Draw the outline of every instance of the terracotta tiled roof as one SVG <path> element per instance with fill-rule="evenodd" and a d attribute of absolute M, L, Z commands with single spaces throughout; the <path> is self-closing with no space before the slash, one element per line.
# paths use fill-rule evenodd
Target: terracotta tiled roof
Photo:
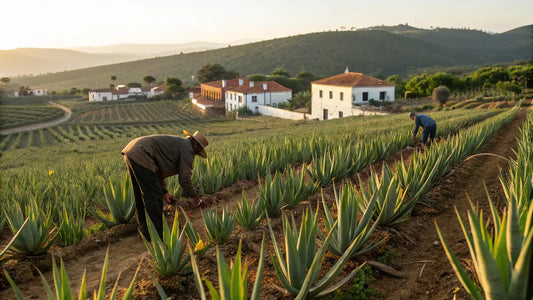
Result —
<path fill-rule="evenodd" d="M 116 88 L 111 92 L 116 95 L 120 95 L 129 94 L 129 88 L 127 87 L 123 87 L 119 88 Z"/>
<path fill-rule="evenodd" d="M 167 85 L 165 84 L 161 85 L 156 87 L 154 87 L 151 89 L 155 92 L 161 91 L 165 91 L 167 87 Z"/>
<path fill-rule="evenodd" d="M 392 83 L 390 83 L 380 79 L 359 73 L 348 72 L 311 82 L 314 84 L 329 85 L 335 86 L 352 87 L 364 87 L 387 86 L 396 86 Z"/>
<path fill-rule="evenodd" d="M 244 79 L 229 79 L 224 81 L 226 81 L 226 88 L 237 86 L 239 86 L 239 80 L 242 80 L 244 85 L 248 83 L 248 80 Z M 204 85 L 217 88 L 222 88 L 222 80 L 217 80 L 219 81 L 214 81 L 203 83 L 200 85 Z"/>
<path fill-rule="evenodd" d="M 250 88 L 250 83 L 239 86 L 227 88 L 227 91 L 244 93 L 248 94 L 252 93 L 273 92 L 291 92 L 292 90 L 274 81 L 258 81 L 254 82 L 254 86 Z M 266 84 L 266 89 L 264 88 L 264 84 Z"/>

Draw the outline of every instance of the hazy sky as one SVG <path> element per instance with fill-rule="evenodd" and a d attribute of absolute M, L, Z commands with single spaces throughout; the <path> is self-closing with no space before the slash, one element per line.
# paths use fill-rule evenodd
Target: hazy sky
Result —
<path fill-rule="evenodd" d="M 193 1 L 169 0 L 16 0 L 3 2 L 0 14 L 0 49 L 11 49 L 19 47 L 54 47 L 97 46 L 124 43 L 182 43 L 194 41 L 205 41 L 226 43 L 242 39 L 261 40 L 320 31 L 334 30 L 342 26 L 361 28 L 379 25 L 396 25 L 402 23 L 421 28 L 439 27 L 470 28 L 499 33 L 533 23 L 533 0 L 403 0 L 319 0 L 266 0 L 258 1 L 228 0 L 199 0 Z"/>

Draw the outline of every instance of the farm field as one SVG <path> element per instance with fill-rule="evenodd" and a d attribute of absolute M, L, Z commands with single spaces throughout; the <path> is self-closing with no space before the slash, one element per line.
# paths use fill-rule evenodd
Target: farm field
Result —
<path fill-rule="evenodd" d="M 0 190 L 2 210 L 6 211 L 15 202 L 30 205 L 34 198 L 57 227 L 62 227 L 60 208 L 74 202 L 88 214 L 79 221 L 86 230 L 98 228 L 99 220 L 93 216 L 95 209 L 106 211 L 103 185 L 120 182 L 126 171 L 120 151 L 133 137 L 158 133 L 181 135 L 182 129 L 202 131 L 209 137 L 208 160 L 196 159 L 193 181 L 211 210 L 226 208 L 232 213 L 239 209 L 244 194 L 250 204 L 267 194 L 270 223 L 263 217 L 254 229 L 246 230 L 237 225 L 226 241 L 220 243 L 219 250 L 228 262 L 234 259 L 241 239 L 243 257 L 247 257 L 249 289 L 253 284 L 261 251 L 261 240 L 265 237 L 266 251 L 260 299 L 295 298 L 279 280 L 273 262 L 278 261 L 272 239 L 276 240 L 284 254 L 288 245 L 283 242 L 285 226 L 282 215 L 294 215 L 298 229 L 309 208 L 317 216 L 318 230 L 326 235 L 325 209 L 338 218 L 336 197 L 365 198 L 358 190 L 365 186 L 369 197 L 381 192 L 370 185 L 388 180 L 397 186 L 395 203 L 402 203 L 402 214 L 378 217 L 372 212 L 377 203 L 365 202 L 373 224 L 379 222 L 369 234 L 366 245 L 379 244 L 347 261 L 336 282 L 367 261 L 382 261 L 400 272 L 394 277 L 390 270 L 374 266 L 372 271 L 376 281 L 370 285 L 386 299 L 451 299 L 455 293 L 459 299 L 468 297 L 446 257 L 433 223 L 435 217 L 448 242 L 462 261 L 469 261 L 468 248 L 454 212 L 454 205 L 464 215 L 469 208 L 468 197 L 489 212 L 483 182 L 501 211 L 506 204 L 499 178 L 499 169 L 508 170 L 507 160 L 494 156 L 479 156 L 454 169 L 468 156 L 482 151 L 513 159 L 518 132 L 528 113 L 526 109 L 488 110 L 450 110 L 430 113 L 438 122 L 438 142 L 425 152 L 408 146 L 413 123 L 404 115 L 357 117 L 321 122 L 298 122 L 259 117 L 244 121 L 203 119 L 188 113 L 187 105 L 165 102 L 126 103 L 93 106 L 78 102 L 61 101 L 71 107 L 74 115 L 69 123 L 48 128 L 5 136 L 0 141 L 2 152 Z M 120 295 L 124 294 L 142 258 L 143 262 L 134 284 L 133 297 L 137 299 L 160 299 L 149 272 L 155 272 L 149 262 L 153 260 L 136 231 L 135 220 L 130 221 L 87 235 L 80 241 L 68 246 L 60 246 L 69 241 L 60 236 L 45 254 L 25 260 L 12 260 L 3 267 L 13 278 L 26 297 L 39 298 L 46 294 L 33 265 L 40 269 L 49 283 L 53 284 L 51 253 L 63 258 L 70 283 L 76 295 L 85 269 L 87 292 L 98 289 L 104 257 L 109 248 L 108 291 L 117 279 Z M 157 278 L 169 297 L 198 298 L 193 274 Z M 294 203 L 270 201 L 277 190 L 267 184 L 271 181 L 286 187 L 290 178 L 296 178 L 303 175 L 307 192 Z M 164 209 L 170 226 L 178 205 L 182 207 L 203 241 L 209 240 L 202 212 L 191 207 L 189 199 L 182 199 Z M 212 246 L 196 258 L 201 275 L 218 287 L 216 249 Z M 398 169 L 431 162 L 433 170 L 414 190 L 415 178 L 401 180 Z M 336 265 L 339 256 L 328 250 L 323 259 L 319 278 Z M 15 294 L 3 277 L 0 281 L 0 298 L 11 299 Z M 12 234 L 2 218 L 0 245 L 5 245 Z M 170 180 L 171 192 L 179 195 L 179 187 L 175 180 Z M 180 210 L 178 219 L 182 227 L 186 218 Z M 325 241 L 318 233 L 319 248 Z M 351 279 L 342 289 L 348 289 L 352 283 Z M 294 201 L 294 194 L 284 201 Z"/>

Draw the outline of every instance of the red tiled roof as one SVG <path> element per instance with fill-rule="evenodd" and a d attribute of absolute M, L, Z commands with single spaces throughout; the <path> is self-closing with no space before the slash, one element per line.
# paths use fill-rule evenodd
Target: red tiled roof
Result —
<path fill-rule="evenodd" d="M 249 94 L 250 93 L 274 92 L 291 92 L 292 90 L 274 81 L 258 81 L 254 82 L 254 86 L 250 88 L 250 83 L 239 86 L 227 88 L 227 91 L 237 92 Z M 266 89 L 264 89 L 264 84 L 266 84 Z"/>
<path fill-rule="evenodd" d="M 114 90 L 114 88 L 106 88 L 102 89 L 96 89 L 88 91 L 90 92 L 97 92 L 101 93 L 106 92 L 113 92 Z"/>
<path fill-rule="evenodd" d="M 243 80 L 243 85 L 248 83 L 248 80 L 244 79 L 229 79 L 224 81 L 226 81 L 226 88 L 237 86 L 239 86 L 239 80 Z M 206 85 L 210 87 L 220 88 L 224 88 L 222 86 L 222 81 L 224 80 L 219 80 L 217 81 L 213 81 L 200 84 L 202 85 Z"/>
<path fill-rule="evenodd" d="M 165 91 L 167 87 L 167 86 L 168 85 L 164 84 L 153 88 L 151 89 L 156 92 L 159 91 Z"/>
<path fill-rule="evenodd" d="M 380 79 L 359 73 L 348 72 L 311 82 L 314 84 L 329 85 L 335 86 L 352 87 L 363 87 L 386 86 L 396 86 L 392 83 L 390 83 Z"/>

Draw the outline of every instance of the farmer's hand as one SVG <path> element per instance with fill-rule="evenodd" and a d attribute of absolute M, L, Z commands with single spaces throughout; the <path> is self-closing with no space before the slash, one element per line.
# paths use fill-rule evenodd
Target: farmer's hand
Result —
<path fill-rule="evenodd" d="M 194 202 L 196 206 L 197 207 L 201 208 L 205 208 L 207 207 L 207 203 L 203 202 L 198 196 L 194 196 Z"/>
<path fill-rule="evenodd" d="M 169 192 L 166 192 L 163 196 L 164 201 L 169 204 L 171 204 L 172 203 L 171 198 L 171 196 Z M 172 198 L 174 198 L 173 196 Z"/>

